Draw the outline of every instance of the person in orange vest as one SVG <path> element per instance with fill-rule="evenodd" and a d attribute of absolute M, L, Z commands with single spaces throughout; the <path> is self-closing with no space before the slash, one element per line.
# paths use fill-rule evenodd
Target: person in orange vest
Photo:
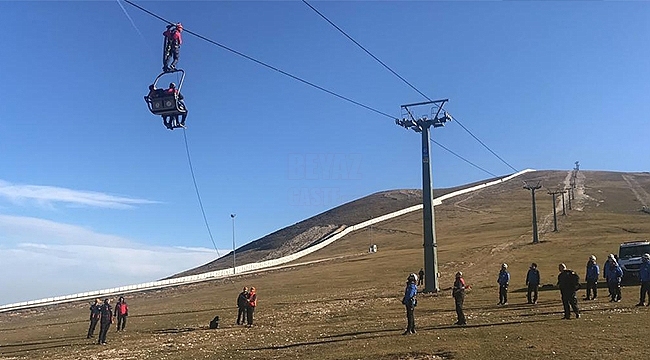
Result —
<path fill-rule="evenodd" d="M 114 316 L 117 317 L 117 331 L 123 330 L 121 331 L 123 331 L 126 325 L 128 313 L 128 306 L 126 302 L 125 301 L 124 297 L 120 297 L 115 307 Z"/>
<path fill-rule="evenodd" d="M 257 304 L 257 296 L 255 287 L 251 287 L 249 293 L 248 303 L 247 310 L 247 322 L 249 328 L 253 325 L 253 314 Z"/>

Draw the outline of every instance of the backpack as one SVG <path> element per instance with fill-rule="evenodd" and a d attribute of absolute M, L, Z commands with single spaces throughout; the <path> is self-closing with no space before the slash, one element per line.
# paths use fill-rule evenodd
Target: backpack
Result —
<path fill-rule="evenodd" d="M 219 320 L 220 320 L 219 316 L 215 316 L 211 322 L 210 321 L 209 328 L 212 329 L 218 329 L 219 327 Z"/>
<path fill-rule="evenodd" d="M 580 278 L 578 274 L 574 271 L 571 271 L 570 278 L 572 286 L 573 285 L 575 290 L 581 289 L 580 288 Z"/>

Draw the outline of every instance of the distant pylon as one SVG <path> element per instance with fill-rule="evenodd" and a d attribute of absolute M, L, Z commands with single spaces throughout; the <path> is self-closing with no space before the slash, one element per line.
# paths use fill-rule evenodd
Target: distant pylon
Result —
<path fill-rule="evenodd" d="M 534 185 L 530 185 L 525 182 L 524 184 L 525 184 L 523 188 L 531 191 L 532 197 L 532 213 L 533 233 L 533 243 L 535 244 L 539 243 L 538 235 L 537 222 L 536 208 L 535 191 L 536 190 L 541 188 L 540 181 L 539 181 Z"/>

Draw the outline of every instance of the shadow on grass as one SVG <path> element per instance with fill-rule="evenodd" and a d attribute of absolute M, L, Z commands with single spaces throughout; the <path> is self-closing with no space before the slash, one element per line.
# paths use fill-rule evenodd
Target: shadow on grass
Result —
<path fill-rule="evenodd" d="M 529 324 L 550 321 L 550 319 L 535 319 L 537 320 L 517 321 L 510 321 L 494 323 L 469 324 L 461 326 L 457 325 L 441 325 L 425 327 L 420 327 L 421 330 L 436 330 L 453 329 L 474 328 L 491 327 L 508 325 L 512 325 Z"/>
<path fill-rule="evenodd" d="M 306 346 L 328 344 L 356 340 L 361 340 L 384 337 L 397 335 L 403 331 L 403 329 L 387 329 L 367 331 L 354 332 L 328 336 L 318 340 L 294 343 L 290 344 L 260 347 L 254 348 L 244 348 L 240 350 L 276 350 L 287 349 Z M 369 335 L 371 334 L 375 334 L 370 336 L 362 336 L 365 335 Z"/>
<path fill-rule="evenodd" d="M 63 337 L 38 341 L 9 344 L 4 344 L 0 346 L 0 355 L 8 355 L 33 352 L 34 351 L 39 351 L 76 346 L 80 346 L 96 344 L 96 339 L 87 339 L 76 336 L 69 336 L 67 337 Z M 85 341 L 92 341 L 92 343 L 88 343 Z M 76 341 L 70 341 L 72 340 L 78 340 Z"/>
<path fill-rule="evenodd" d="M 2 349 L 14 347 L 29 346 L 38 345 L 42 345 L 50 343 L 54 343 L 64 341 L 76 339 L 80 339 L 80 337 L 78 336 L 67 336 L 65 337 L 61 337 L 55 338 L 39 341 L 27 342 L 23 342 L 11 344 L 6 344 L 0 345 L 0 349 Z"/>
<path fill-rule="evenodd" d="M 249 351 L 258 350 L 276 350 L 287 349 L 306 346 L 318 345 L 357 340 L 364 340 L 392 336 L 397 336 L 403 333 L 403 328 L 384 329 L 344 333 L 340 334 L 326 336 L 318 340 L 294 343 L 284 345 L 280 345 L 240 349 Z M 537 320 L 515 321 L 502 322 L 494 323 L 470 324 L 462 326 L 454 325 L 442 325 L 419 327 L 420 331 L 436 330 L 455 329 L 472 328 L 491 327 L 509 325 L 530 324 L 548 321 L 551 319 L 535 319 Z"/>
<path fill-rule="evenodd" d="M 200 330 L 206 330 L 210 328 L 206 326 L 201 326 L 203 327 L 196 327 L 176 328 L 172 328 L 156 330 L 152 331 L 152 333 L 157 334 L 175 334 L 189 332 Z"/>

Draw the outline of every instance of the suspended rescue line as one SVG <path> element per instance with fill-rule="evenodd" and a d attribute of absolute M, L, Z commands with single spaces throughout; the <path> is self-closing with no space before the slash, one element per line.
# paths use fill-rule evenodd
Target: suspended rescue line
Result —
<path fill-rule="evenodd" d="M 177 128 L 185 128 L 185 122 L 188 112 L 183 100 L 184 98 L 180 91 L 182 87 L 185 76 L 184 70 L 175 68 L 179 59 L 180 47 L 182 43 L 181 33 L 183 29 L 181 22 L 173 25 L 167 25 L 167 29 L 164 33 L 163 54 L 163 72 L 158 75 L 149 87 L 149 92 L 144 98 L 151 113 L 162 117 L 164 126 L 170 130 Z M 156 87 L 157 83 L 165 74 L 180 73 L 180 78 L 178 86 L 172 81 L 166 89 Z M 168 64 L 171 57 L 173 59 L 172 63 Z"/>

